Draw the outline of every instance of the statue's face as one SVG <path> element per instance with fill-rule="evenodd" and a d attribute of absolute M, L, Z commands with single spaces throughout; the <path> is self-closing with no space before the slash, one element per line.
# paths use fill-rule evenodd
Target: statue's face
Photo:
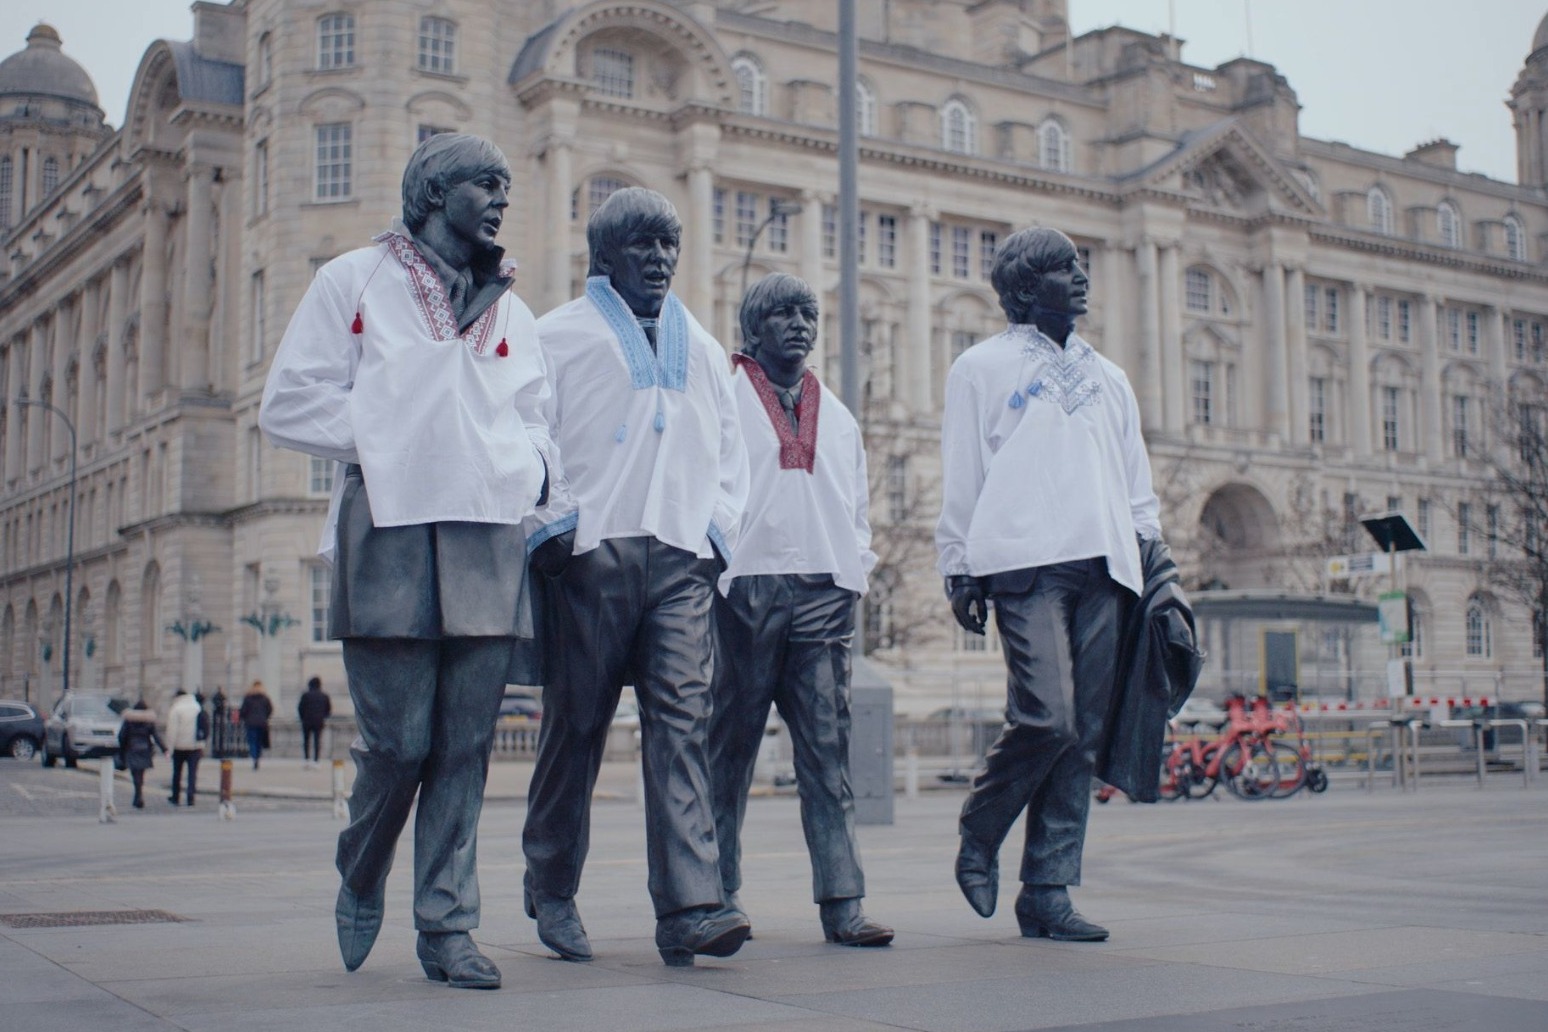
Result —
<path fill-rule="evenodd" d="M 454 235 L 481 249 L 491 248 L 503 221 L 503 213 L 508 205 L 509 180 L 494 170 L 487 170 L 450 187 L 444 197 L 444 214 L 447 226 Z"/>
<path fill-rule="evenodd" d="M 792 297 L 778 303 L 764 315 L 757 333 L 755 356 L 760 365 L 790 368 L 801 367 L 814 345 L 817 327 L 817 309 L 810 301 L 797 297 Z"/>
<path fill-rule="evenodd" d="M 1033 289 L 1031 295 L 1038 308 L 1046 312 L 1074 317 L 1087 313 L 1089 280 L 1084 269 L 1080 266 L 1078 253 L 1073 246 L 1066 244 L 1050 257 L 1049 266 Z"/>
<path fill-rule="evenodd" d="M 680 239 L 678 233 L 642 227 L 629 231 L 620 247 L 606 257 L 606 270 L 613 287 L 636 315 L 651 316 L 658 314 L 670 287 L 679 255 Z"/>

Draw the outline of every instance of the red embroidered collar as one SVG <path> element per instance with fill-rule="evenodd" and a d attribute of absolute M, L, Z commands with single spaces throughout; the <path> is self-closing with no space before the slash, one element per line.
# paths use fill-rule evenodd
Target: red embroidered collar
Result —
<path fill-rule="evenodd" d="M 815 374 L 809 369 L 805 371 L 801 383 L 801 395 L 796 407 L 797 428 L 792 430 L 788 416 L 765 372 L 755 359 L 743 354 L 733 356 L 733 364 L 745 373 L 760 399 L 779 440 L 781 469 L 803 469 L 809 474 L 813 472 L 815 459 L 821 390 Z"/>

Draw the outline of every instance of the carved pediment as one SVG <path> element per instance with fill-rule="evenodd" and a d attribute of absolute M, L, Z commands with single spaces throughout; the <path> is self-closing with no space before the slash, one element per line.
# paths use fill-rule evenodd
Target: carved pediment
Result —
<path fill-rule="evenodd" d="M 1206 129 L 1188 133 L 1171 153 L 1129 177 L 1124 185 L 1127 192 L 1155 189 L 1175 190 L 1196 199 L 1201 206 L 1244 211 L 1273 210 L 1307 216 L 1323 216 L 1322 205 L 1290 167 L 1273 154 L 1234 119 L 1227 119 Z"/>

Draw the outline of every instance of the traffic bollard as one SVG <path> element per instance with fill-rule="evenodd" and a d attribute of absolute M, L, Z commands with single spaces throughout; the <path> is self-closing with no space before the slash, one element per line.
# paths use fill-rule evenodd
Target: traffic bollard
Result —
<path fill-rule="evenodd" d="M 116 811 L 114 800 L 114 787 L 115 771 L 113 757 L 109 755 L 100 758 L 99 823 L 111 823 L 115 821 Z"/>
<path fill-rule="evenodd" d="M 344 762 L 339 759 L 333 759 L 332 766 L 333 816 L 337 819 L 348 819 L 347 799 L 344 787 Z"/>
<path fill-rule="evenodd" d="M 221 760 L 220 773 L 220 801 L 218 809 L 218 817 L 222 820 L 233 820 L 236 813 L 233 798 L 233 765 L 230 759 Z"/>

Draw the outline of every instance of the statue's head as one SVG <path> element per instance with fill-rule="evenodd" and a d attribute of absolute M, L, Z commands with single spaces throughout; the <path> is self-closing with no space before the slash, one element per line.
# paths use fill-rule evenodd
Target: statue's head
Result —
<path fill-rule="evenodd" d="M 411 155 L 405 167 L 402 182 L 403 221 L 411 232 L 420 233 L 433 212 L 445 209 L 448 196 L 458 185 L 488 176 L 502 180 L 505 191 L 509 189 L 512 178 L 509 165 L 504 155 L 491 141 L 472 134 L 442 133 L 430 137 L 420 144 Z"/>
<path fill-rule="evenodd" d="M 606 275 L 613 287 L 637 316 L 653 317 L 658 314 L 671 285 L 680 251 L 682 224 L 673 205 L 661 194 L 645 188 L 629 187 L 614 192 L 593 213 L 587 225 L 587 238 L 590 255 L 588 275 Z"/>
<path fill-rule="evenodd" d="M 1073 242 L 1062 231 L 1039 227 L 1018 231 L 1005 239 L 996 252 L 991 273 L 991 282 L 999 296 L 1001 306 L 1011 323 L 1038 323 L 1050 319 L 1069 323 L 1086 312 L 1089 281 L 1079 262 L 1079 253 Z"/>
<path fill-rule="evenodd" d="M 817 298 L 808 284 L 798 277 L 783 273 L 773 273 L 762 278 L 750 287 L 743 299 L 740 310 L 742 350 L 763 365 L 800 366 L 815 344 L 819 313 Z"/>

